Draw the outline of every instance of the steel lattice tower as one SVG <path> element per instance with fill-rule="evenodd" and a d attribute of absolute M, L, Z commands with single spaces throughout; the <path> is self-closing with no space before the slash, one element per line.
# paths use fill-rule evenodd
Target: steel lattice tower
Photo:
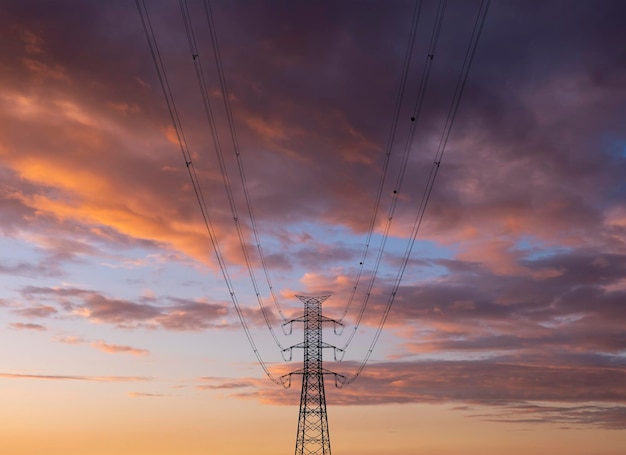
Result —
<path fill-rule="evenodd" d="M 340 324 L 339 322 L 322 315 L 321 305 L 329 296 L 316 297 L 296 296 L 304 303 L 305 311 L 301 317 L 295 318 L 285 323 L 304 322 L 304 341 L 289 348 L 304 348 L 304 368 L 288 373 L 289 377 L 294 374 L 303 375 L 295 455 L 331 455 L 324 385 L 324 375 L 330 374 L 338 376 L 333 372 L 322 367 L 322 353 L 324 348 L 337 348 L 322 341 L 322 327 L 324 323 Z"/>

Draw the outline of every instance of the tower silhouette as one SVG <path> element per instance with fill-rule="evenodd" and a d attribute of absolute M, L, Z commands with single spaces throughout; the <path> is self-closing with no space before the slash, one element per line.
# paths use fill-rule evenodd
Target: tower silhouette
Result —
<path fill-rule="evenodd" d="M 330 348 L 337 350 L 336 347 L 322 341 L 322 328 L 324 323 L 332 323 L 336 325 L 343 325 L 335 320 L 322 315 L 321 305 L 330 295 L 315 297 L 295 296 L 304 303 L 304 315 L 285 322 L 284 325 L 290 325 L 296 322 L 302 322 L 304 326 L 304 341 L 286 349 L 300 348 L 304 349 L 304 364 L 302 369 L 296 370 L 282 377 L 288 377 L 290 383 L 292 374 L 302 375 L 302 385 L 296 444 L 295 455 L 330 455 L 331 451 L 325 398 L 324 375 L 334 375 L 336 379 L 343 376 L 324 368 L 322 364 L 322 357 L 323 349 Z"/>

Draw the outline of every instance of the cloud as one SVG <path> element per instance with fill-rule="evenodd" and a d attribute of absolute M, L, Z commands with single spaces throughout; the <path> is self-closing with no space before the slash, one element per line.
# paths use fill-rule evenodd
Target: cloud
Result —
<path fill-rule="evenodd" d="M 57 341 L 62 343 L 74 345 L 83 344 L 87 342 L 86 340 L 81 337 L 72 335 L 68 335 L 70 336 L 64 336 L 56 338 L 55 341 Z"/>
<path fill-rule="evenodd" d="M 172 299 L 173 305 L 166 312 L 155 319 L 155 322 L 167 330 L 189 331 L 199 331 L 211 327 L 216 327 L 222 325 L 222 321 L 230 314 L 228 308 L 223 304 L 216 304 L 180 299 Z"/>
<path fill-rule="evenodd" d="M 54 288 L 46 287 L 28 286 L 21 289 L 20 293 L 26 300 L 45 301 L 56 306 L 57 310 L 69 316 L 83 318 L 96 323 L 112 324 L 119 327 L 130 328 L 162 328 L 166 330 L 181 331 L 200 331 L 208 328 L 231 327 L 229 305 L 225 303 L 216 303 L 172 297 L 151 297 L 143 299 L 152 303 L 140 303 L 129 300 L 111 298 L 98 292 L 79 288 L 66 287 Z M 259 310 L 245 310 L 251 315 L 253 320 L 260 320 Z"/>
<path fill-rule="evenodd" d="M 502 422 L 557 423 L 580 427 L 625 428 L 624 413 L 626 409 L 626 366 L 622 360 L 612 360 L 598 356 L 588 361 L 578 358 L 578 363 L 551 365 L 547 358 L 521 361 L 494 358 L 471 361 L 453 360 L 449 361 L 433 360 L 380 363 L 371 363 L 355 382 L 336 390 L 331 377 L 326 376 L 326 397 L 329 405 L 340 406 L 416 403 L 454 404 L 471 417 Z M 226 378 L 210 378 L 211 384 L 199 384 L 197 388 L 215 390 L 231 390 L 231 396 L 246 399 L 256 399 L 264 403 L 279 405 L 292 405 L 297 402 L 299 381 L 294 380 L 291 389 L 287 391 L 261 379 L 233 380 Z M 326 365 L 336 372 L 356 371 L 357 364 L 352 362 Z"/>
<path fill-rule="evenodd" d="M 120 249 L 135 245 L 181 252 L 207 264 L 212 256 L 190 186 L 165 134 L 166 123 L 154 76 L 149 58 L 141 39 L 116 60 L 116 72 L 91 55 L 110 55 L 119 37 L 101 40 L 109 15 L 97 14 L 104 6 L 81 6 L 84 22 L 49 11 L 54 20 L 84 29 L 85 43 L 72 43 L 55 29 L 23 28 L 5 32 L 16 46 L 7 59 L 57 63 L 72 75 L 72 85 L 61 79 L 47 80 L 55 91 L 34 88 L 16 74 L 8 74 L 4 115 L 9 133 L 3 154 L 6 172 L 12 173 L 11 198 L 34 216 L 19 218 L 22 229 L 40 233 L 37 243 L 52 252 L 70 251 L 81 257 L 107 255 L 100 249 L 84 249 L 95 242 Z M 233 30 L 224 30 L 225 53 L 241 48 L 255 49 L 247 59 L 233 59 L 229 74 L 235 118 L 255 209 L 268 244 L 280 237 L 278 230 L 312 220 L 312 224 L 341 227 L 362 234 L 368 225 L 390 125 L 381 126 L 381 114 L 393 112 L 391 89 L 373 91 L 373 87 L 395 87 L 401 54 L 387 52 L 405 42 L 407 30 L 396 26 L 407 13 L 403 4 L 383 12 L 370 4 L 357 14 L 366 27 L 340 5 L 332 19 L 323 17 L 313 8 L 301 19 L 294 19 L 283 6 L 270 13 L 253 8 L 243 14 L 225 5 L 218 10 L 225 17 L 238 14 Z M 486 30 L 481 42 L 482 60 L 477 58 L 454 132 L 426 218 L 424 234 L 445 244 L 463 241 L 457 258 L 469 261 L 479 258 L 485 267 L 502 274 L 524 273 L 524 266 L 517 263 L 516 243 L 524 236 L 550 244 L 592 242 L 588 232 L 597 232 L 593 242 L 618 242 L 621 235 L 614 222 L 607 226 L 605 213 L 617 213 L 619 198 L 604 198 L 618 183 L 622 161 L 609 157 L 595 161 L 595 151 L 604 148 L 600 138 L 591 143 L 571 136 L 590 134 L 603 123 L 609 130 L 601 134 L 619 134 L 609 122 L 586 123 L 582 115 L 570 116 L 572 105 L 578 112 L 599 111 L 598 118 L 608 118 L 616 108 L 608 80 L 602 82 L 591 68 L 571 67 L 571 54 L 529 51 L 526 35 L 495 22 Z M 447 108 L 444 98 L 455 80 L 451 59 L 443 49 L 432 79 L 432 113 L 418 134 L 392 233 L 406 236 L 422 191 L 424 172 L 430 163 L 432 144 Z M 361 247 L 325 239 L 314 244 L 273 255 L 269 265 L 277 271 L 299 266 L 311 271 L 323 265 L 357 264 Z M 211 211 L 229 263 L 242 265 L 243 257 L 211 155 L 193 152 L 206 192 L 212 194 Z M 180 102 L 189 113 L 189 142 L 205 144 L 202 107 Z M 522 59 L 496 75 L 491 69 L 492 62 L 510 59 L 498 37 L 505 34 Z M 606 30 L 587 23 L 587 33 L 599 37 L 620 31 L 607 9 L 589 13 L 608 20 Z M 170 67 L 172 80 L 186 95 L 196 88 L 180 68 Z M 535 26 L 543 33 L 572 34 L 572 22 L 560 24 L 556 31 L 540 20 Z M 517 71 L 535 60 L 546 66 L 534 66 L 543 78 L 522 78 Z M 603 65 L 610 65 L 620 52 L 618 44 L 600 49 Z M 292 25 L 282 30 L 257 23 L 259 15 L 272 23 L 281 17 Z M 21 7 L 12 5 L 6 17 L 30 17 Z M 102 85 L 96 94 L 88 88 L 95 75 Z M 390 181 L 397 171 L 398 150 L 394 149 Z M 502 9 L 526 17 L 529 13 L 512 5 Z M 560 99 L 545 110 L 546 99 L 533 92 Z M 391 192 L 385 188 L 382 208 L 387 207 Z M 372 29 L 379 30 L 383 40 L 372 40 Z M 546 17 L 557 14 L 553 6 L 545 7 Z M 564 137 L 562 146 L 554 146 L 554 137 Z M 407 91 L 407 106 L 414 95 L 414 87 Z M 409 121 L 397 135 L 402 142 Z M 40 133 L 36 138 L 26 134 L 36 128 Z M 165 57 L 176 50 L 164 45 Z M 71 235 L 70 226 L 79 230 L 81 236 Z M 579 185 L 560 184 L 578 178 Z M 97 159 L 84 160 L 84 150 Z M 250 231 L 245 229 L 246 240 L 252 245 Z M 372 53 L 360 52 L 366 42 Z M 380 64 L 372 66 L 373 54 Z M 57 153 L 48 153 L 50 143 Z M 141 30 L 131 31 L 139 39 Z M 226 149 L 226 160 L 234 159 Z M 459 21 L 453 14 L 446 20 Z"/>
<path fill-rule="evenodd" d="M 23 323 L 20 322 L 16 323 L 10 323 L 9 326 L 14 329 L 19 330 L 27 330 L 44 331 L 48 329 L 44 326 L 39 324 L 29 323 Z"/>
<path fill-rule="evenodd" d="M 36 278 L 45 277 L 57 277 L 63 274 L 56 268 L 49 266 L 52 264 L 44 263 L 35 264 L 23 262 L 18 262 L 20 263 L 8 265 L 0 265 L 0 274 L 3 274 L 13 276 L 23 276 Z"/>
<path fill-rule="evenodd" d="M 150 354 L 150 351 L 146 349 L 141 349 L 126 345 L 120 345 L 106 342 L 103 340 L 97 340 L 89 341 L 82 337 L 74 335 L 67 335 L 69 336 L 56 337 L 55 341 L 66 344 L 75 345 L 80 345 L 89 343 L 91 347 L 105 353 L 120 354 L 130 354 L 134 356 L 146 356 Z"/>
<path fill-rule="evenodd" d="M 32 58 L 25 58 L 21 61 L 25 67 L 34 74 L 37 80 L 42 81 L 47 78 L 61 80 L 70 82 L 70 80 L 65 69 L 59 65 L 51 66 Z"/>
<path fill-rule="evenodd" d="M 27 29 L 21 29 L 20 31 L 21 37 L 25 45 L 25 49 L 27 53 L 32 54 L 39 54 L 43 52 L 42 48 L 43 42 L 43 38 L 32 31 Z"/>
<path fill-rule="evenodd" d="M 622 381 L 626 373 L 623 363 L 597 358 L 593 364 L 586 365 L 582 361 L 577 364 L 551 364 L 540 362 L 519 362 L 494 359 L 470 361 L 421 361 L 371 365 L 367 375 L 350 385 L 335 398 L 342 404 L 361 404 L 368 401 L 399 402 L 403 399 L 419 402 L 467 401 L 485 405 L 521 401 L 550 401 L 566 403 L 587 402 L 623 402 L 626 394 Z M 360 400 L 360 393 L 368 397 Z M 556 383 L 561 384 L 557 389 L 552 385 Z"/>
<path fill-rule="evenodd" d="M 497 20 L 487 25 L 459 116 L 425 226 L 429 236 L 449 243 L 470 232 L 497 232 L 492 241 L 478 237 L 464 252 L 468 259 L 482 252 L 492 256 L 493 267 L 504 264 L 511 234 L 523 233 L 546 240 L 578 241 L 603 224 L 603 212 L 618 205 L 614 196 L 609 207 L 600 209 L 598 203 L 619 177 L 620 160 L 593 160 L 602 143 L 576 140 L 605 125 L 607 134 L 620 134 L 609 120 L 617 107 L 614 81 L 601 68 L 619 69 L 620 41 L 612 38 L 608 45 L 598 46 L 604 36 L 620 36 L 615 4 L 588 13 L 602 21 L 585 23 L 584 32 L 596 38 L 587 42 L 576 37 L 573 17 L 554 28 L 547 19 L 532 20 L 538 36 L 567 36 L 579 44 L 584 56 L 594 52 L 600 57 L 584 68 L 573 55 L 547 45 L 538 51 L 530 44 L 525 27 L 510 29 Z M 301 19 L 293 18 L 285 6 L 268 13 L 253 7 L 244 13 L 233 7 L 221 6 L 218 13 L 232 20 L 233 30 L 223 30 L 226 56 L 242 48 L 253 49 L 246 59 L 230 59 L 229 77 L 236 124 L 257 211 L 265 227 L 280 219 L 290 225 L 310 219 L 363 232 L 368 223 L 383 159 L 401 53 L 399 44 L 406 42 L 406 4 L 384 11 L 370 4 L 356 15 L 335 4 L 332 20 L 307 7 Z M 81 6 L 83 21 L 47 10 L 53 20 L 83 30 L 85 43 L 72 43 L 55 28 L 6 32 L 16 47 L 6 58 L 57 62 L 73 77 L 71 85 L 55 79 L 54 92 L 26 90 L 20 74 L 7 74 L 9 105 L 25 105 L 22 115 L 11 111 L 6 115 L 13 128 L 5 165 L 19 177 L 14 188 L 19 193 L 29 184 L 36 194 L 23 195 L 25 204 L 39 214 L 92 226 L 106 226 L 131 239 L 146 241 L 184 252 L 204 262 L 210 257 L 193 197 L 180 165 L 161 133 L 166 125 L 155 79 L 139 29 L 126 32 L 137 38 L 129 48 L 126 33 L 123 41 L 128 53 L 114 52 L 123 42 L 116 34 L 103 41 L 99 35 L 110 27 L 109 15 L 99 14 L 105 7 L 115 11 L 121 4 Z M 432 106 L 416 141 L 405 188 L 394 231 L 405 234 L 422 191 L 424 164 L 430 162 L 433 137 L 437 135 L 447 108 L 444 98 L 450 91 L 456 76 L 452 59 L 443 47 L 431 80 Z M 237 240 L 231 235 L 232 221 L 225 205 L 213 207 L 221 241 L 229 245 L 230 260 L 240 263 Z M 207 139 L 199 132 L 205 129 L 200 106 L 181 102 L 181 107 L 189 111 L 189 142 Z M 221 194 L 220 180 L 201 159 L 213 160 L 197 152 L 200 169 L 209 194 Z M 172 65 L 171 80 L 184 94 L 195 93 L 194 81 Z M 57 152 L 53 161 L 43 145 L 60 130 Z M 507 4 L 501 12 L 528 20 L 527 10 Z M 19 6 L 11 5 L 6 16 L 34 20 Z M 506 36 L 520 58 L 513 62 L 500 37 Z M 29 148 L 29 163 L 14 152 L 14 143 Z M 546 18 L 558 16 L 558 8 L 550 4 L 542 11 Z M 39 126 L 41 141 L 22 134 Z M 116 72 L 101 56 L 116 54 Z M 508 61 L 507 71 L 493 72 L 494 63 Z M 89 150 L 98 160 L 84 161 L 79 150 Z M 100 82 L 100 92 L 88 90 L 94 77 Z M 462 47 L 463 30 L 459 29 L 459 40 L 444 45 Z M 162 46 L 165 57 L 176 51 L 173 44 Z M 408 87 L 405 105 L 414 98 L 415 87 Z M 538 72 L 534 77 L 521 77 L 530 66 Z M 593 123 L 586 120 L 590 109 L 599 114 Z M 459 18 L 450 14 L 446 20 L 458 26 Z M 53 110 L 72 128 L 54 120 Z M 402 142 L 409 121 L 397 135 Z M 579 186 L 560 184 L 578 178 Z M 277 29 L 272 24 L 285 20 L 285 28 Z M 561 137 L 563 146 L 555 146 L 554 137 Z M 370 53 L 361 52 L 366 42 Z"/>
<path fill-rule="evenodd" d="M 128 392 L 128 396 L 132 398 L 145 397 L 159 397 L 166 396 L 163 394 L 149 393 L 141 392 Z"/>
<path fill-rule="evenodd" d="M 43 318 L 51 316 L 57 313 L 56 309 L 50 306 L 46 305 L 39 305 L 33 307 L 13 310 L 13 313 L 17 314 L 24 317 L 31 318 Z"/>
<path fill-rule="evenodd" d="M 524 404 L 499 406 L 499 408 L 486 410 L 481 408 L 475 409 L 469 408 L 470 416 L 489 421 L 505 423 L 524 423 L 531 424 L 544 423 L 557 424 L 566 429 L 578 429 L 586 427 L 592 427 L 611 430 L 621 430 L 626 428 L 626 406 L 603 406 L 593 405 L 569 406 Z"/>
<path fill-rule="evenodd" d="M 103 352 L 116 354 L 119 353 L 126 353 L 130 354 L 134 356 L 145 356 L 149 354 L 149 351 L 145 349 L 140 349 L 129 346 L 124 345 L 108 344 L 101 340 L 98 340 L 90 343 L 91 346 Z"/>
<path fill-rule="evenodd" d="M 148 320 L 156 316 L 161 312 L 159 308 L 151 305 L 134 303 L 134 302 L 116 299 L 110 299 L 104 296 L 96 294 L 92 294 L 87 297 L 84 304 L 78 311 L 83 312 L 86 317 L 97 322 L 104 322 L 118 324 L 130 323 Z"/>
<path fill-rule="evenodd" d="M 0 378 L 7 379 L 28 379 L 51 380 L 64 380 L 77 381 L 100 382 L 143 382 L 153 380 L 149 377 L 129 376 L 92 376 L 70 375 L 60 375 L 38 374 L 10 373 L 0 372 Z"/>
<path fill-rule="evenodd" d="M 217 384 L 201 384 L 194 386 L 198 389 L 203 390 L 229 390 L 236 389 L 253 387 L 253 385 L 249 383 L 244 381 L 238 382 L 228 382 Z"/>

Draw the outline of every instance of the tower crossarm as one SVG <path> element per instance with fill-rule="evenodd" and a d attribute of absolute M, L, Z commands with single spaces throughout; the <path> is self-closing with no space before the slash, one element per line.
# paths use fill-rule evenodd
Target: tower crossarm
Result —
<path fill-rule="evenodd" d="M 299 322 L 307 324 L 307 314 L 302 315 L 284 322 L 281 326 L 285 335 L 291 335 L 292 331 L 293 323 Z M 340 335 L 343 331 L 344 325 L 341 321 L 326 317 L 320 314 L 318 322 L 320 324 L 329 323 L 333 323 L 334 331 L 336 335 Z M 337 330 L 339 326 L 340 330 Z"/>
<path fill-rule="evenodd" d="M 344 376 L 340 374 L 328 369 L 324 368 L 322 368 L 319 372 L 319 374 L 329 375 Z M 295 375 L 299 375 L 306 374 L 305 370 L 303 369 L 298 369 L 284 375 L 282 376 Z"/>
<path fill-rule="evenodd" d="M 342 351 L 342 349 L 338 348 L 335 346 L 325 342 L 321 342 L 319 345 L 320 348 L 331 348 Z M 298 348 L 306 348 L 305 343 L 301 342 L 291 346 L 283 350 L 283 351 L 287 351 L 291 349 Z"/>
<path fill-rule="evenodd" d="M 335 386 L 341 389 L 346 382 L 347 378 L 346 376 L 332 371 L 324 368 L 317 374 L 324 375 L 333 375 L 335 379 Z M 280 380 L 283 387 L 287 389 L 291 387 L 291 377 L 294 375 L 304 375 L 311 374 L 304 371 L 304 369 L 299 369 L 283 375 L 279 377 Z"/>
<path fill-rule="evenodd" d="M 344 326 L 344 325 L 341 321 L 334 319 L 321 315 L 320 316 L 320 322 L 323 323 L 333 323 L 339 326 Z M 295 322 L 306 322 L 306 315 L 302 315 L 295 318 L 288 320 L 281 325 L 285 326 L 289 325 Z"/>

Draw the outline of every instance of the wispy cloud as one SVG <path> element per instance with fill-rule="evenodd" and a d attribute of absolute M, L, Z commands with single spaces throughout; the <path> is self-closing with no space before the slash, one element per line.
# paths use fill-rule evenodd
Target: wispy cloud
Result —
<path fill-rule="evenodd" d="M 21 330 L 28 330 L 43 331 L 47 330 L 45 326 L 39 324 L 29 323 L 24 323 L 19 322 L 15 323 L 10 323 L 9 326 L 14 329 Z"/>
<path fill-rule="evenodd" d="M 156 301 L 152 298 L 138 300 L 147 300 L 153 303 L 141 303 L 129 300 L 111 298 L 98 292 L 84 289 L 68 287 L 50 288 L 45 287 L 27 286 L 20 291 L 26 300 L 45 300 L 67 314 L 84 318 L 96 323 L 105 323 L 127 328 L 148 327 L 160 327 L 167 330 L 182 331 L 197 331 L 212 327 L 229 327 L 231 322 L 224 322 L 229 319 L 230 312 L 226 303 L 214 303 L 197 300 L 192 300 L 173 297 L 169 298 L 165 297 Z"/>
<path fill-rule="evenodd" d="M 69 336 L 62 336 L 55 339 L 55 341 L 62 343 L 74 345 L 82 344 L 86 343 L 86 340 L 81 337 L 72 335 L 67 335 Z"/>
<path fill-rule="evenodd" d="M 55 337 L 55 341 L 66 344 L 77 345 L 89 344 L 93 348 L 105 353 L 122 354 L 130 354 L 136 356 L 146 356 L 150 354 L 150 351 L 146 349 L 136 348 L 131 346 L 108 343 L 103 340 L 99 340 L 89 341 L 82 337 L 74 335 L 68 335 L 66 336 Z"/>
<path fill-rule="evenodd" d="M 24 317 L 31 318 L 45 318 L 53 315 L 57 313 L 56 309 L 50 306 L 46 305 L 37 305 L 32 307 L 26 308 L 16 309 L 12 312 Z"/>
<path fill-rule="evenodd" d="M 149 351 L 145 349 L 134 348 L 130 346 L 124 345 L 119 345 L 106 343 L 102 340 L 98 340 L 90 343 L 91 346 L 100 351 L 110 353 L 127 353 L 136 356 L 145 356 L 149 354 Z"/>
<path fill-rule="evenodd" d="M 623 430 L 626 426 L 626 406 L 618 405 L 598 405 L 594 404 L 570 406 L 520 403 L 505 405 L 487 409 L 478 407 L 474 408 L 470 407 L 466 410 L 469 416 L 489 421 L 505 423 L 521 423 L 532 424 L 543 423 L 558 424 L 561 428 L 570 429 L 579 429 L 587 427 L 592 427 L 613 430 Z"/>
<path fill-rule="evenodd" d="M 32 379 L 60 381 L 66 380 L 75 381 L 107 382 L 140 382 L 153 380 L 149 377 L 129 376 L 92 376 L 70 375 L 33 374 L 15 373 L 10 373 L 0 372 L 0 378 L 9 379 Z"/>
<path fill-rule="evenodd" d="M 474 361 L 451 361 L 431 360 L 408 362 L 376 363 L 368 366 L 365 373 L 355 382 L 336 390 L 331 379 L 326 380 L 326 396 L 329 404 L 345 406 L 412 403 L 457 404 L 458 411 L 468 411 L 471 417 L 503 422 L 568 423 L 574 426 L 593 426 L 603 428 L 626 428 L 624 419 L 626 396 L 626 363 L 597 356 L 595 359 L 581 359 L 575 364 L 550 365 L 548 359 L 535 359 L 535 363 L 494 358 Z M 235 380 L 224 378 L 210 378 L 198 385 L 199 389 L 230 391 L 232 396 L 243 399 L 256 399 L 264 403 L 279 405 L 293 405 L 297 400 L 299 383 L 295 379 L 290 392 L 264 381 L 255 379 Z M 357 367 L 353 362 L 332 364 L 332 370 L 344 373 Z"/>
<path fill-rule="evenodd" d="M 132 398 L 149 397 L 162 397 L 166 395 L 162 394 L 152 393 L 140 392 L 128 392 L 128 396 Z"/>

